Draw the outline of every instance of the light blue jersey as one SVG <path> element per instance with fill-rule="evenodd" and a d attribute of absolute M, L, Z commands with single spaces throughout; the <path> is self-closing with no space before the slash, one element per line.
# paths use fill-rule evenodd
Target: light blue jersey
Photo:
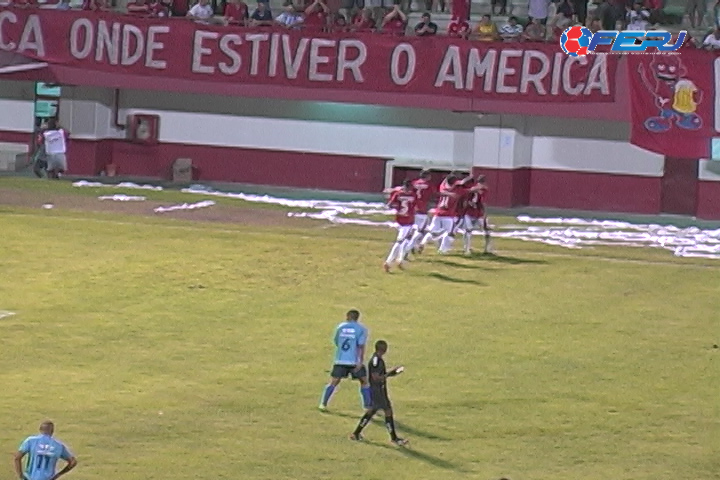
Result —
<path fill-rule="evenodd" d="M 334 344 L 337 346 L 336 351 L 334 365 L 355 365 L 359 362 L 358 353 L 359 348 L 365 346 L 367 338 L 367 329 L 358 322 L 342 322 L 336 329 L 334 337 Z"/>
<path fill-rule="evenodd" d="M 67 461 L 72 458 L 72 454 L 63 443 L 59 442 L 50 435 L 42 435 L 31 436 L 24 440 L 20 446 L 19 451 L 26 454 L 27 463 L 26 463 L 24 475 L 27 480 L 50 480 L 55 474 L 58 460 L 62 459 Z"/>

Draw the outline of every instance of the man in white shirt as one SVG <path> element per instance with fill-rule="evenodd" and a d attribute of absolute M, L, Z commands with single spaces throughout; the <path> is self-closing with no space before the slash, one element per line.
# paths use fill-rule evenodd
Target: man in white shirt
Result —
<path fill-rule="evenodd" d="M 48 128 L 42 134 L 47 164 L 47 170 L 48 178 L 58 179 L 67 169 L 67 163 L 66 154 L 68 133 L 58 125 L 55 119 L 48 120 Z"/>
<path fill-rule="evenodd" d="M 513 16 L 509 18 L 508 23 L 504 25 L 500 28 L 499 33 L 505 42 L 519 41 L 523 31 L 522 25 L 519 25 L 516 17 Z"/>
<path fill-rule="evenodd" d="M 720 50 L 720 28 L 717 28 L 705 38 L 702 45 L 704 49 L 711 50 Z"/>
<path fill-rule="evenodd" d="M 299 25 L 303 22 L 303 18 L 301 14 L 296 12 L 293 2 L 288 0 L 283 4 L 284 10 L 281 14 L 276 17 L 275 22 L 279 25 L 287 28 L 291 28 Z"/>
<path fill-rule="evenodd" d="M 631 10 L 626 14 L 627 30 L 632 31 L 646 31 L 648 30 L 650 14 L 644 7 L 642 0 L 636 0 L 634 4 L 633 10 Z"/>
<path fill-rule="evenodd" d="M 200 1 L 196 4 L 188 11 L 187 16 L 189 18 L 202 23 L 210 23 L 210 22 L 214 15 L 214 12 L 209 0 L 198 0 Z"/>

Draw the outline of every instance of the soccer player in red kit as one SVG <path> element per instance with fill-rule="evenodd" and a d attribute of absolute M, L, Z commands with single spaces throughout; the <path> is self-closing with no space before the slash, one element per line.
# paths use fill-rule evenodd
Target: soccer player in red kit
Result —
<path fill-rule="evenodd" d="M 465 201 L 465 210 L 463 219 L 464 237 L 464 250 L 465 254 L 471 254 L 471 240 L 473 231 L 482 228 L 485 235 L 485 247 L 484 252 L 489 253 L 491 247 L 489 230 L 487 224 L 485 209 L 485 198 L 487 191 L 487 186 L 485 181 L 485 177 L 481 175 L 475 181 L 473 178 L 473 189 L 469 191 Z"/>
<path fill-rule="evenodd" d="M 389 272 L 392 264 L 397 263 L 398 267 L 402 269 L 404 259 L 414 229 L 415 216 L 417 197 L 414 188 L 409 180 L 404 180 L 402 187 L 392 190 L 388 204 L 388 206 L 396 211 L 396 222 L 398 225 L 398 231 L 396 239 L 386 260 L 383 266 L 386 272 Z"/>
<path fill-rule="evenodd" d="M 410 249 L 413 250 L 420 246 L 420 242 L 430 226 L 430 220 L 428 216 L 428 211 L 430 203 L 437 193 L 437 187 L 431 181 L 431 174 L 429 170 L 424 170 L 420 172 L 419 178 L 412 181 L 412 186 L 416 193 L 417 199 L 416 203 L 415 224 L 415 229 L 410 244 Z"/>
<path fill-rule="evenodd" d="M 435 209 L 434 215 L 428 232 L 421 241 L 421 249 L 431 240 L 440 242 L 439 253 L 448 253 L 452 244 L 452 236 L 456 221 L 457 211 L 459 203 L 466 192 L 462 185 L 460 184 L 456 175 L 450 174 L 444 179 L 439 188 L 438 194 L 440 197 Z"/>

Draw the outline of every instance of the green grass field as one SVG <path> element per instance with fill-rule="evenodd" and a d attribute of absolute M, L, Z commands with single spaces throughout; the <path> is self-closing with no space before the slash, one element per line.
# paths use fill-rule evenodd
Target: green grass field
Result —
<path fill-rule="evenodd" d="M 385 275 L 380 268 L 393 234 L 386 229 L 330 227 L 308 221 L 307 228 L 264 227 L 175 221 L 170 219 L 0 206 L 0 308 L 17 314 L 1 319 L 0 376 L 0 448 L 9 453 L 47 416 L 57 423 L 57 436 L 72 446 L 81 464 L 69 477 L 80 480 L 313 479 L 417 480 L 494 479 L 507 475 L 514 480 L 569 479 L 702 480 L 720 478 L 720 363 L 719 294 L 720 264 L 675 259 L 667 252 L 620 248 L 575 252 L 511 241 L 499 241 L 499 257 L 423 256 L 404 273 Z M 331 363 L 330 333 L 349 308 L 359 308 L 374 340 L 384 337 L 390 344 L 388 363 L 406 365 L 406 373 L 389 381 L 400 433 L 412 441 L 411 449 L 391 448 L 381 423 L 366 428 L 366 444 L 346 440 L 361 413 L 356 385 L 345 382 L 336 394 L 327 415 L 315 410 Z M 1 478 L 13 478 L 9 456 Z"/>

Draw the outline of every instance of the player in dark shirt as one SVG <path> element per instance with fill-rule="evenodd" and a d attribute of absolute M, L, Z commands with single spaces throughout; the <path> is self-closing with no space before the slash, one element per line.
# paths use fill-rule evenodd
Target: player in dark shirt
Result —
<path fill-rule="evenodd" d="M 372 404 L 371 408 L 367 409 L 354 432 L 351 434 L 350 438 L 357 441 L 362 440 L 361 433 L 365 426 L 370 422 L 372 418 L 379 410 L 383 410 L 385 417 L 385 424 L 387 429 L 390 434 L 392 443 L 396 445 L 402 446 L 408 443 L 405 439 L 398 437 L 396 433 L 391 402 L 388 397 L 386 379 L 399 374 L 405 369 L 401 366 L 399 366 L 387 371 L 383 357 L 388 349 L 388 343 L 382 340 L 375 342 L 375 352 L 368 365 L 370 387 L 371 389 Z"/>

